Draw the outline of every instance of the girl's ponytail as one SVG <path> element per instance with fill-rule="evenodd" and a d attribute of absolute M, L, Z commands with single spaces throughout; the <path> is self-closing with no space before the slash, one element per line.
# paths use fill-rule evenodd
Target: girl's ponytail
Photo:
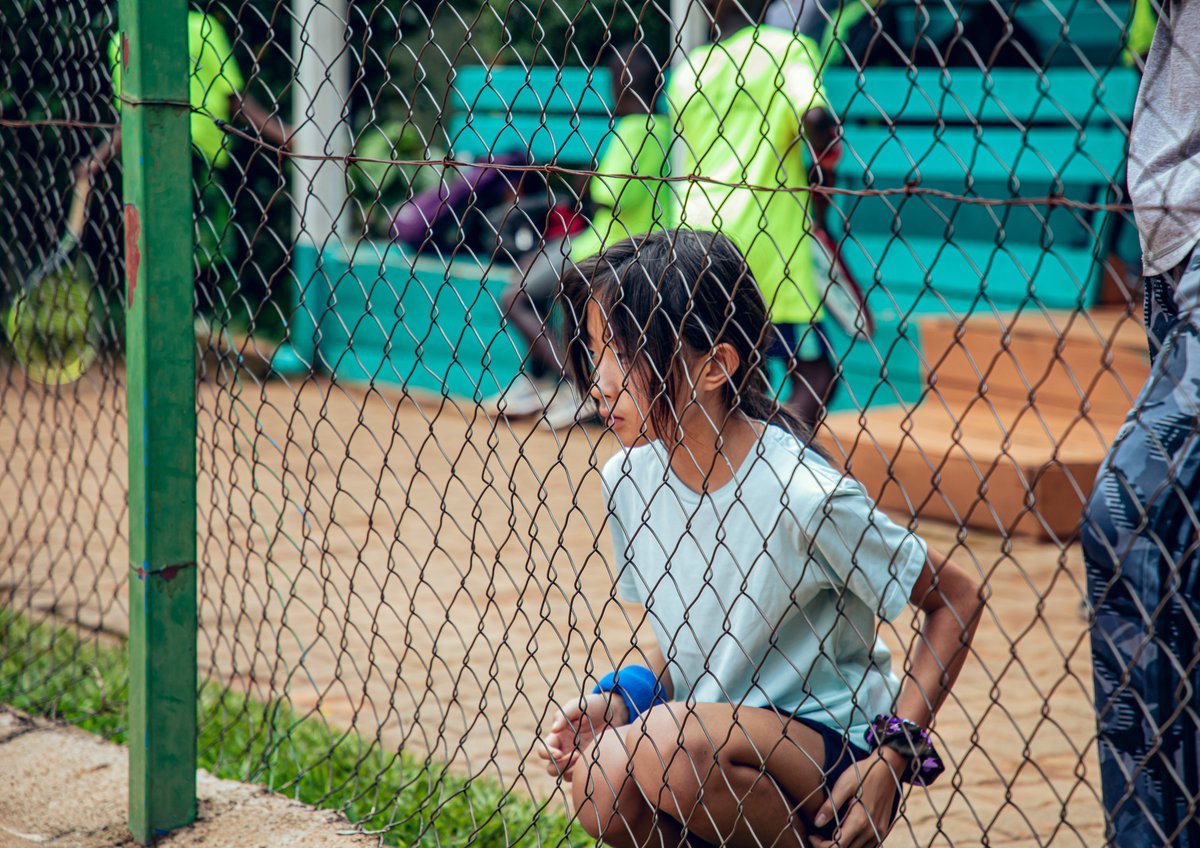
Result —
<path fill-rule="evenodd" d="M 830 459 L 829 455 L 815 440 L 811 427 L 786 406 L 780 403 L 771 385 L 766 366 L 766 361 L 763 350 L 770 345 L 765 343 L 758 346 L 753 359 L 746 361 L 744 367 L 746 373 L 735 394 L 731 406 L 749 417 L 782 427 L 826 460 Z M 767 325 L 763 329 L 769 333 L 771 328 Z"/>

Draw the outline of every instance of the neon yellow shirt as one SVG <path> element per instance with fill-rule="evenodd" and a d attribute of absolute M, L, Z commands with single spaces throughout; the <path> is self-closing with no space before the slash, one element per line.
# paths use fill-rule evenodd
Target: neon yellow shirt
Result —
<path fill-rule="evenodd" d="M 815 65 L 816 47 L 812 40 L 769 26 L 750 26 L 717 43 L 698 47 L 671 75 L 669 99 L 685 151 L 686 173 L 717 181 L 688 183 L 675 222 L 694 229 L 718 230 L 730 238 L 746 258 L 776 323 L 805 323 L 820 317 L 811 249 L 808 192 L 780 191 L 808 186 L 802 130 L 802 118 L 811 107 L 823 105 Z"/>
<path fill-rule="evenodd" d="M 229 163 L 230 157 L 224 145 L 225 135 L 214 122 L 214 118 L 228 121 L 230 117 L 230 96 L 242 92 L 244 80 L 224 29 L 216 19 L 194 10 L 188 16 L 189 48 L 191 67 L 189 102 L 194 110 L 191 116 L 191 140 L 195 148 L 214 166 L 223 167 Z M 114 93 L 119 98 L 121 87 L 121 67 L 118 34 L 109 45 L 109 54 Z"/>
<path fill-rule="evenodd" d="M 1136 0 L 1131 21 L 1127 33 L 1126 49 L 1124 53 L 1125 64 L 1130 66 L 1134 64 L 1135 57 L 1144 57 L 1149 52 L 1154 36 L 1158 21 L 1158 15 L 1148 0 Z"/>
<path fill-rule="evenodd" d="M 597 254 L 606 246 L 634 236 L 642 235 L 667 222 L 670 188 L 659 179 L 669 172 L 667 153 L 670 141 L 670 129 L 665 116 L 634 114 L 619 118 L 607 139 L 595 174 L 590 178 L 588 189 L 595 208 L 590 227 L 571 239 L 571 261 L 578 262 Z M 629 179 L 619 175 L 633 174 L 646 179 Z"/>

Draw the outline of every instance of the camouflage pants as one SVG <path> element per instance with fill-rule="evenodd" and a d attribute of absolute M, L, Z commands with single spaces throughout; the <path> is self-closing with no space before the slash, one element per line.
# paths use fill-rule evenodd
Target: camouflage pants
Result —
<path fill-rule="evenodd" d="M 1182 277 L 1152 277 L 1146 283 L 1146 319 L 1153 369 L 1101 470 L 1083 522 L 1082 536 L 1093 615 L 1091 634 L 1102 787 L 1111 844 L 1124 846 L 1200 846 L 1200 624 L 1200 375 L 1200 313 L 1195 292 L 1200 291 L 1200 252 L 1199 248 L 1185 264 Z"/>

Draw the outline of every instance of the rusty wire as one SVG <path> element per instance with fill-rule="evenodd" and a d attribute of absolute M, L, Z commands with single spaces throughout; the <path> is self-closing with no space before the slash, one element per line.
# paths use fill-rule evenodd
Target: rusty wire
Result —
<path fill-rule="evenodd" d="M 1006 115 L 955 122 L 905 118 L 905 98 L 945 96 L 957 77 L 991 81 L 995 55 L 1017 51 L 1029 88 L 1076 123 L 1065 171 L 1106 131 L 1125 142 L 1133 104 L 1104 101 L 1104 83 L 1123 73 L 1129 3 L 977 2 L 1018 23 L 1020 8 L 1057 16 L 1058 32 L 1040 34 L 1041 56 L 1013 34 L 987 49 L 972 42 L 952 4 L 888 0 L 912 11 L 912 34 L 874 30 L 868 48 L 910 79 L 888 121 L 845 117 L 842 182 L 761 184 L 687 172 L 600 171 L 593 138 L 591 163 L 532 156 L 504 164 L 457 152 L 467 98 L 455 99 L 451 70 L 517 68 L 534 90 L 539 68 L 595 70 L 620 39 L 652 40 L 661 69 L 684 66 L 662 5 L 374 2 L 346 10 L 344 101 L 324 153 L 296 148 L 303 131 L 328 127 L 296 100 L 315 102 L 290 51 L 304 22 L 276 0 L 197 3 L 226 30 L 240 91 L 290 126 L 292 148 L 268 140 L 243 107 L 189 106 L 221 133 L 213 152 L 195 151 L 200 607 L 202 757 L 231 773 L 351 814 L 359 828 L 394 844 L 582 844 L 571 785 L 546 773 L 537 751 L 557 709 L 579 699 L 611 668 L 643 660 L 656 621 L 652 610 L 624 603 L 613 585 L 626 563 L 608 540 L 609 516 L 599 477 L 617 443 L 593 418 L 545 426 L 567 383 L 549 379 L 549 404 L 525 417 L 506 416 L 499 397 L 532 362 L 513 325 L 524 274 L 513 261 L 522 228 L 536 231 L 527 260 L 554 255 L 540 201 L 569 215 L 590 215 L 588 177 L 628 185 L 740 190 L 831 201 L 836 243 L 848 254 L 879 325 L 873 338 L 836 330 L 828 346 L 841 393 L 821 420 L 820 441 L 841 473 L 857 476 L 898 525 L 919 532 L 981 582 L 989 605 L 963 675 L 934 726 L 949 774 L 906 795 L 888 844 L 1099 844 L 1105 838 L 1078 522 L 1098 464 L 1144 378 L 1136 254 L 1128 240 L 1135 208 L 1123 189 L 1124 154 L 1067 177 L 1032 143 L 1013 153 L 1044 160 L 1050 179 L 1025 194 L 1016 169 L 983 179 L 989 134 L 1010 130 L 1036 139 L 1042 124 Z M 124 630 L 123 374 L 116 328 L 121 311 L 117 164 L 99 175 L 88 257 L 108 335 L 106 353 L 82 381 L 56 390 L 27 381 L 17 362 L 4 359 L 0 481 L 22 494 L 0 507 L 2 609 L 86 636 L 91 649 Z M 71 88 L 68 107 L 5 108 L 0 128 L 37 140 L 0 157 L 7 174 L 35 162 L 43 181 L 0 184 L 0 223 L 22 218 L 25 236 L 3 244 L 5 302 L 52 242 L 67 175 L 116 123 L 116 97 L 99 83 L 114 22 L 59 24 L 90 39 L 90 77 Z M 537 178 L 521 202 L 473 197 L 408 245 L 393 238 L 393 217 L 429 188 L 447 190 L 471 168 L 499 173 L 507 195 Z M 873 175 L 887 144 L 910 138 L 915 160 L 942 147 L 949 127 L 971 131 L 970 150 L 951 150 L 962 175 L 884 179 Z M 932 92 L 918 86 L 937 14 L 951 23 L 940 61 L 961 49 Z M 910 610 L 878 628 L 903 676 L 921 619 Z M 343 194 L 320 231 L 296 231 L 316 204 L 320 169 L 334 166 Z M 581 118 L 543 110 L 493 110 L 530 144 L 539 127 Z M 1072 40 L 1072 16 L 1106 19 L 1117 41 L 1109 52 Z M 1088 110 L 1058 97 L 1051 83 L 1064 66 L 1089 75 Z M 666 770 L 692 755 L 661 727 L 653 742 Z M 86 672 L 59 656 L 49 672 L 54 698 Z M 274 357 L 309 334 L 300 370 L 279 376 Z M 715 760 L 689 763 L 720 789 L 719 753 L 734 733 L 707 743 Z M 29 63 L 49 79 L 76 79 L 41 46 Z M 684 569 L 690 532 L 659 543 Z M 698 741 L 694 704 L 684 706 L 676 734 Z M 864 81 L 884 70 L 861 55 L 846 64 Z M 539 335 L 550 340 L 563 318 L 560 303 Z M 729 702 L 759 707 L 750 693 L 721 691 Z M 17 0 L 0 0 L 0 19 L 11 26 Z M 667 576 L 664 591 L 690 592 L 692 583 Z M 768 599 L 738 594 L 767 617 Z M 479 93 L 511 105 L 518 91 Z M 29 641 L 9 653 L 36 663 Z M 729 620 L 686 625 L 716 632 Z"/>

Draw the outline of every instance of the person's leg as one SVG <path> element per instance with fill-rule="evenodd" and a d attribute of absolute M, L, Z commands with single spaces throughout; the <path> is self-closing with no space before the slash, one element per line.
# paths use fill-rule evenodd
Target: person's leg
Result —
<path fill-rule="evenodd" d="M 560 279 L 564 262 L 561 243 L 551 243 L 538 253 L 528 269 L 515 268 L 510 282 L 502 297 L 501 307 L 508 323 L 516 329 L 528 347 L 529 370 L 533 377 L 550 376 L 560 379 L 564 370 L 564 359 L 548 326 L 550 312 L 560 287 Z"/>
<path fill-rule="evenodd" d="M 837 372 L 820 324 L 806 325 L 785 324 L 774 327 L 777 337 L 768 351 L 768 356 L 785 360 L 787 370 L 788 396 L 786 407 L 813 431 L 817 427 L 836 388 Z"/>
<path fill-rule="evenodd" d="M 717 704 L 686 705 L 674 703 L 655 708 L 641 721 L 602 735 L 575 767 L 573 791 L 577 815 L 588 832 L 614 846 L 650 844 L 676 845 L 683 834 L 710 844 L 802 846 L 811 821 L 825 799 L 825 745 L 819 732 L 768 710 Z"/>
<path fill-rule="evenodd" d="M 836 371 L 833 364 L 826 355 L 813 360 L 797 360 L 789 369 L 789 394 L 787 406 L 801 421 L 814 431 L 824 416 L 826 405 L 832 396 L 836 381 Z"/>
<path fill-rule="evenodd" d="M 234 247 L 230 232 L 230 202 L 221 184 L 220 172 L 198 156 L 193 156 L 193 176 L 195 213 L 194 238 L 196 285 L 196 313 L 224 325 L 229 323 L 234 292 L 231 280 L 230 266 L 227 257 Z"/>
<path fill-rule="evenodd" d="M 1200 719 L 1200 674 L 1197 670 L 1200 554 L 1197 515 L 1200 509 L 1200 338 L 1195 321 L 1180 320 L 1166 278 L 1148 279 L 1146 317 L 1154 361 L 1150 375 L 1102 467 L 1084 517 L 1081 534 L 1094 616 L 1091 631 L 1102 789 L 1114 846 L 1200 845 L 1200 826 L 1194 814 L 1200 780 Z"/>

